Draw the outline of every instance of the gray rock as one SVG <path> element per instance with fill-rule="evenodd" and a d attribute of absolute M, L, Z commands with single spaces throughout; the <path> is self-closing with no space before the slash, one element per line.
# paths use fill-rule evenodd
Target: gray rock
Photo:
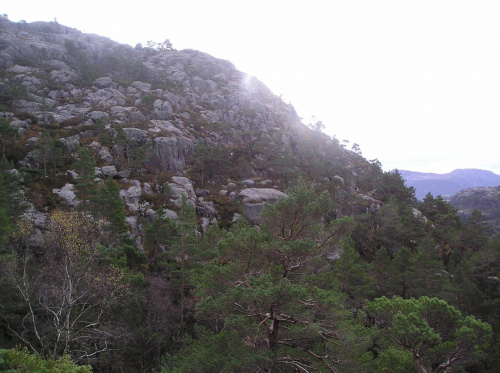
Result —
<path fill-rule="evenodd" d="M 248 188 L 241 191 L 238 195 L 238 199 L 243 201 L 243 211 L 245 216 L 254 224 L 259 224 L 258 216 L 263 207 L 265 203 L 275 203 L 281 197 L 289 197 L 284 193 L 275 189 L 267 188 Z"/>
<path fill-rule="evenodd" d="M 98 178 L 102 179 L 105 178 L 105 177 L 100 167 L 94 167 L 95 177 Z"/>
<path fill-rule="evenodd" d="M 175 200 L 180 200 L 184 197 L 189 198 L 188 192 L 185 189 L 174 183 L 169 183 L 170 197 Z"/>
<path fill-rule="evenodd" d="M 137 212 L 139 209 L 139 201 L 142 194 L 142 191 L 140 186 L 132 186 L 126 190 L 121 190 L 120 192 L 120 196 L 124 201 L 126 205 L 132 213 L 133 212 Z"/>
<path fill-rule="evenodd" d="M 96 151 L 99 151 L 101 149 L 101 145 L 100 143 L 96 141 L 91 141 L 93 142 L 89 144 L 88 147 Z"/>
<path fill-rule="evenodd" d="M 131 170 L 122 170 L 117 173 L 117 177 L 120 179 L 125 179 L 129 178 L 131 174 Z"/>
<path fill-rule="evenodd" d="M 251 179 L 245 179 L 247 180 L 243 180 L 242 182 L 245 186 L 249 187 L 253 187 L 255 185 L 255 181 Z"/>
<path fill-rule="evenodd" d="M 131 112 L 129 116 L 129 120 L 132 122 L 137 122 L 146 121 L 147 119 L 142 112 L 141 112 L 137 110 L 132 112 Z"/>
<path fill-rule="evenodd" d="M 150 184 L 146 182 L 143 185 L 143 192 L 148 195 L 153 195 L 154 193 L 152 188 Z"/>
<path fill-rule="evenodd" d="M 205 197 L 209 195 L 209 190 L 205 189 L 201 189 L 197 188 L 195 191 L 196 196 L 199 197 Z"/>
<path fill-rule="evenodd" d="M 423 215 L 421 211 L 413 207 L 412 208 L 412 212 L 415 218 L 422 222 L 423 223 L 427 223 L 427 218 Z"/>
<path fill-rule="evenodd" d="M 190 156 L 194 151 L 195 144 L 194 140 L 183 137 L 156 137 L 153 142 L 153 150 L 159 158 L 160 166 L 170 171 L 182 171 L 185 167 L 186 158 Z"/>
<path fill-rule="evenodd" d="M 206 217 L 202 217 L 201 220 L 201 228 L 203 233 L 206 233 L 210 225 L 210 219 Z"/>
<path fill-rule="evenodd" d="M 127 183 L 133 186 L 135 186 L 140 187 L 141 185 L 140 181 L 138 180 L 127 180 Z"/>
<path fill-rule="evenodd" d="M 188 178 L 184 177 L 177 176 L 173 176 L 171 179 L 175 184 L 179 185 L 185 190 L 186 190 L 190 197 L 194 197 L 196 195 L 195 194 L 192 183 L 191 182 Z"/>
<path fill-rule="evenodd" d="M 288 195 L 278 190 L 270 188 L 248 188 L 241 191 L 238 195 L 238 199 L 245 203 L 259 203 L 261 202 L 274 203 L 281 197 L 288 197 Z"/>
<path fill-rule="evenodd" d="M 273 184 L 273 182 L 272 181 L 267 179 L 268 180 L 264 180 L 260 182 L 259 181 L 259 185 L 266 186 L 272 186 Z"/>
<path fill-rule="evenodd" d="M 178 215 L 175 211 L 167 209 L 165 209 L 164 212 L 163 218 L 167 218 L 171 220 L 176 220 L 178 219 Z"/>
<path fill-rule="evenodd" d="M 245 203 L 243 207 L 243 212 L 245 216 L 252 224 L 257 225 L 259 224 L 259 221 L 258 216 L 264 206 L 264 203 Z"/>
<path fill-rule="evenodd" d="M 104 88 L 102 89 L 98 89 L 96 92 L 88 94 L 85 99 L 90 102 L 90 104 L 95 106 L 99 105 L 103 107 L 122 106 L 126 104 L 125 96 L 117 90 L 110 88 Z"/>
<path fill-rule="evenodd" d="M 139 236 L 137 237 L 136 238 L 136 247 L 138 251 L 144 252 L 144 248 L 142 244 L 142 238 L 143 237 Z"/>
<path fill-rule="evenodd" d="M 63 188 L 59 189 L 55 188 L 53 189 L 53 193 L 57 195 L 63 200 L 71 207 L 76 207 L 79 203 L 80 202 L 76 200 L 76 196 L 74 190 L 74 185 L 69 183 L 67 183 Z"/>
<path fill-rule="evenodd" d="M 211 201 L 201 201 L 196 208 L 198 214 L 199 214 L 205 217 L 210 218 L 214 216 L 216 211 L 214 203 Z"/>
<path fill-rule="evenodd" d="M 488 283 L 497 284 L 500 282 L 500 279 L 498 277 L 494 276 L 489 276 L 488 275 L 487 280 Z"/>
<path fill-rule="evenodd" d="M 68 152 L 75 152 L 80 146 L 80 135 L 76 135 L 64 138 L 60 138 L 60 140 L 64 142 L 65 145 Z"/>
<path fill-rule="evenodd" d="M 101 111 L 93 111 L 89 113 L 89 116 L 92 121 L 96 122 L 99 120 L 106 120 L 109 118 L 109 114 L 105 112 Z"/>
<path fill-rule="evenodd" d="M 126 222 L 131 228 L 131 232 L 133 237 L 136 237 L 138 233 L 138 218 L 136 215 L 133 215 L 126 217 Z"/>
<path fill-rule="evenodd" d="M 28 211 L 25 212 L 24 216 L 27 220 L 32 221 L 36 229 L 46 230 L 47 228 L 48 216 L 46 213 L 38 211 L 31 203 L 28 208 Z"/>
<path fill-rule="evenodd" d="M 16 74 L 35 73 L 39 71 L 39 69 L 37 68 L 25 66 L 18 65 L 14 65 L 6 69 L 6 71 L 12 73 Z"/>
<path fill-rule="evenodd" d="M 101 169 L 102 174 L 107 177 L 107 176 L 111 176 L 114 177 L 118 175 L 118 173 L 115 166 L 103 166 Z"/>
<path fill-rule="evenodd" d="M 107 163 L 113 163 L 114 158 L 113 157 L 109 151 L 107 147 L 104 147 L 100 149 L 98 153 L 99 157 Z"/>
<path fill-rule="evenodd" d="M 112 79 L 108 77 L 99 77 L 101 78 L 97 78 L 94 82 L 94 85 L 98 88 L 106 88 L 110 87 L 113 83 Z"/>
<path fill-rule="evenodd" d="M 77 180 L 79 177 L 78 173 L 75 173 L 77 172 L 71 170 L 67 170 L 67 175 L 73 180 Z"/>
<path fill-rule="evenodd" d="M 12 103 L 12 109 L 13 109 L 20 112 L 25 112 L 33 114 L 40 112 L 41 108 L 41 104 L 37 102 L 29 101 L 23 99 L 21 100 L 17 100 Z"/>
<path fill-rule="evenodd" d="M 28 238 L 30 245 L 37 247 L 43 247 L 45 243 L 44 237 L 42 231 L 39 229 L 35 229 L 33 234 Z"/>
<path fill-rule="evenodd" d="M 156 211 L 152 209 L 147 209 L 145 212 L 145 216 L 150 222 L 154 221 L 157 217 L 158 215 Z"/>
<path fill-rule="evenodd" d="M 47 61 L 44 61 L 43 63 L 44 65 L 56 70 L 71 70 L 68 65 L 67 65 L 63 62 L 59 60 L 51 60 Z"/>
<path fill-rule="evenodd" d="M 134 114 L 140 114 L 141 119 L 145 117 L 140 113 L 136 107 L 135 107 L 134 107 L 112 106 L 110 110 L 111 112 L 111 116 L 114 118 L 124 121 L 130 121 L 130 119 L 134 116 L 138 116 Z"/>
<path fill-rule="evenodd" d="M 47 228 L 48 217 L 47 214 L 39 211 L 36 211 L 32 216 L 33 221 L 35 228 L 42 230 L 46 230 Z"/>
<path fill-rule="evenodd" d="M 184 132 L 173 125 L 170 121 L 164 120 L 159 120 L 155 119 L 157 120 L 151 120 L 151 122 L 154 126 L 148 130 L 151 132 L 156 132 L 167 131 L 171 133 L 179 136 L 183 136 Z"/>
<path fill-rule="evenodd" d="M 196 76 L 191 78 L 191 85 L 192 89 L 196 92 L 202 93 L 209 92 L 210 90 L 208 86 L 207 82 L 199 77 Z"/>
<path fill-rule="evenodd" d="M 149 139 L 148 133 L 145 131 L 140 129 L 134 128 L 123 128 L 124 133 L 126 137 L 134 141 L 140 146 L 146 143 Z"/>
<path fill-rule="evenodd" d="M 341 177 L 337 175 L 336 175 L 332 178 L 338 181 L 343 184 L 345 183 L 344 179 Z"/>
<path fill-rule="evenodd" d="M 144 91 L 149 91 L 151 88 L 151 84 L 142 82 L 140 81 L 136 81 L 132 83 L 131 86 L 137 89 Z"/>
<path fill-rule="evenodd" d="M 27 128 L 29 127 L 28 123 L 25 122 L 27 121 L 16 120 L 12 120 L 14 121 L 10 122 L 10 126 L 16 128 Z"/>
<path fill-rule="evenodd" d="M 55 82 L 63 84 L 70 82 L 76 81 L 78 78 L 78 74 L 75 72 L 71 70 L 52 70 L 50 74 L 51 77 Z"/>
<path fill-rule="evenodd" d="M 18 162 L 18 165 L 30 168 L 35 168 L 39 163 L 38 159 L 39 157 L 37 151 L 33 150 L 29 152 L 28 152 L 23 160 Z M 28 145 L 29 144 L 34 144 L 39 141 L 36 137 L 37 140 L 33 142 L 34 141 L 29 141 L 31 139 L 28 139 Z"/>
<path fill-rule="evenodd" d="M 155 116 L 157 119 L 161 119 L 165 120 L 170 119 L 171 116 L 174 110 L 173 109 L 172 104 L 168 101 L 164 101 L 157 99 L 154 104 L 155 112 Z"/>
<path fill-rule="evenodd" d="M 12 169 L 8 171 L 7 172 L 14 176 L 17 182 L 21 184 L 24 184 L 24 178 L 20 172 L 16 169 Z"/>

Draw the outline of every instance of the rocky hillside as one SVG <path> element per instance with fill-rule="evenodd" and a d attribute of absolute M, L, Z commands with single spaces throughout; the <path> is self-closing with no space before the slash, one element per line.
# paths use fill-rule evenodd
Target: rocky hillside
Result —
<path fill-rule="evenodd" d="M 478 210 L 482 212 L 487 221 L 493 228 L 496 233 L 500 233 L 500 186 L 495 187 L 479 187 L 464 189 L 446 199 L 451 205 L 458 209 L 459 213 L 466 218 L 471 215 L 473 210 Z"/>
<path fill-rule="evenodd" d="M 45 211 L 58 206 L 82 206 L 76 185 L 82 182 L 81 149 L 89 149 L 98 183 L 111 176 L 119 182 L 121 195 L 126 205 L 130 229 L 141 249 L 141 218 L 155 219 L 160 208 L 165 216 L 174 217 L 183 197 L 197 207 L 199 221 L 204 231 L 210 224 L 228 225 L 243 212 L 254 224 L 264 203 L 274 201 L 283 194 L 290 181 L 300 176 L 336 191 L 337 198 L 347 201 L 336 213 L 373 208 L 381 204 L 372 194 L 374 187 L 367 179 L 374 166 L 359 156 L 342 148 L 337 141 L 302 124 L 293 107 L 277 97 L 261 82 L 237 70 L 231 63 L 194 50 L 178 51 L 163 43 L 156 48 L 122 45 L 100 36 L 87 34 L 54 22 L 16 23 L 0 17 L 0 116 L 7 125 L 2 136 L 6 156 L 15 162 L 16 168 L 26 173 L 24 190 L 38 229 L 44 230 Z M 8 135 L 13 128 L 17 136 Z"/>
<path fill-rule="evenodd" d="M 500 185 L 500 175 L 497 175 L 490 171 L 477 169 L 458 169 L 446 174 L 425 173 L 403 170 L 399 171 L 405 180 L 407 186 L 415 187 L 417 199 L 422 200 L 429 191 L 434 196 L 442 195 L 440 196 L 452 195 L 463 189 L 475 187 L 483 187 L 496 186 Z"/>
<path fill-rule="evenodd" d="M 454 359 L 464 366 L 464 372 L 496 372 L 500 359 L 498 305 L 500 240 L 490 238 L 479 217 L 463 222 L 454 209 L 440 197 L 429 196 L 419 203 L 399 172 L 383 172 L 378 161 L 367 162 L 359 153 L 346 150 L 339 141 L 303 124 L 293 108 L 274 95 L 263 83 L 237 70 L 231 63 L 194 50 L 175 51 L 169 43 L 132 47 L 54 23 L 13 23 L 0 17 L 0 283 L 0 371 L 12 371 L 43 359 L 52 367 L 64 364 L 63 371 L 75 371 L 70 366 L 73 361 L 79 371 L 114 372 L 348 372 L 411 371 L 449 366 Z M 398 345 L 395 329 L 415 331 L 419 347 L 423 341 L 439 354 L 412 355 L 415 346 Z M 411 313 L 398 328 L 386 328 L 402 311 Z M 445 318 L 437 320 L 426 310 L 438 307 Z M 496 344 L 489 346 L 491 327 L 479 319 L 491 322 Z M 444 340 L 440 338 L 443 321 L 450 331 Z"/>

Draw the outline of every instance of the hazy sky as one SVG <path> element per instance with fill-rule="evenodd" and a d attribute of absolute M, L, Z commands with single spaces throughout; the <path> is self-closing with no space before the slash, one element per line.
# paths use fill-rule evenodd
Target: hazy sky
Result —
<path fill-rule="evenodd" d="M 489 169 L 500 175 L 500 1 L 422 0 L 366 0 L 216 0 L 112 1 L 24 0 L 5 2 L 0 7 L 0 13 L 7 13 L 12 21 L 56 20 L 60 23 L 90 33 L 95 33 L 132 46 L 139 42 L 170 40 L 176 49 L 197 49 L 233 62 L 238 69 L 256 77 L 293 105 L 305 123 L 310 123 L 312 114 L 327 126 L 326 133 L 359 144 L 366 159 L 379 158 L 385 170 L 396 168 L 416 171 L 445 173 L 457 168 L 476 168 Z"/>

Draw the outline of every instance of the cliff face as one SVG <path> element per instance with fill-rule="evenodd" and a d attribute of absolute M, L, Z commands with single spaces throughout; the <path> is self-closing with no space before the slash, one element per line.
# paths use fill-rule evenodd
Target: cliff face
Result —
<path fill-rule="evenodd" d="M 80 177 L 74 168 L 79 148 L 87 147 L 92 153 L 97 181 L 112 176 L 120 181 L 121 193 L 130 214 L 154 218 L 159 207 L 174 209 L 184 195 L 198 208 L 203 229 L 223 219 L 234 219 L 226 213 L 236 209 L 226 207 L 241 199 L 246 207 L 242 210 L 255 224 L 258 212 L 270 195 L 269 188 L 284 190 L 291 179 L 303 174 L 316 182 L 335 184 L 344 196 L 366 189 L 359 185 L 368 164 L 363 158 L 342 148 L 337 141 L 304 125 L 291 105 L 287 105 L 258 80 L 237 70 L 231 63 L 194 50 L 155 49 L 122 45 L 100 36 L 87 34 L 53 22 L 15 23 L 0 17 L 0 116 L 20 134 L 7 153 L 19 168 L 32 171 L 53 168 L 53 184 L 33 210 L 34 215 L 48 199 L 75 207 L 79 204 L 73 189 Z M 62 142 L 63 161 L 43 150 L 46 139 Z M 255 187 L 256 198 L 249 204 L 239 193 L 246 187 Z M 136 218 L 129 220 L 132 232 L 140 233 Z M 28 197 L 38 194 L 27 184 L 25 191 Z M 171 195 L 166 196 L 166 184 Z"/>

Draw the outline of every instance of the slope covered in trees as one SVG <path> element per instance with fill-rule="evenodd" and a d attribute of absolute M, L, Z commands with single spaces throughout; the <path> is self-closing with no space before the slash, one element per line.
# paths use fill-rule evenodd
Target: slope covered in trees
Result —
<path fill-rule="evenodd" d="M 112 372 L 442 372 L 446 371 L 495 372 L 500 362 L 499 276 L 500 240 L 485 228 L 479 213 L 464 223 L 450 204 L 429 194 L 420 202 L 398 173 L 384 173 L 378 160 L 366 161 L 357 148 L 350 152 L 334 138 L 303 125 L 292 108 L 273 95 L 260 81 L 247 79 L 229 63 L 196 51 L 177 51 L 172 48 L 131 48 L 54 23 L 15 24 L 0 18 L 0 136 L 3 154 L 0 163 L 0 366 L 5 369 Z"/>

